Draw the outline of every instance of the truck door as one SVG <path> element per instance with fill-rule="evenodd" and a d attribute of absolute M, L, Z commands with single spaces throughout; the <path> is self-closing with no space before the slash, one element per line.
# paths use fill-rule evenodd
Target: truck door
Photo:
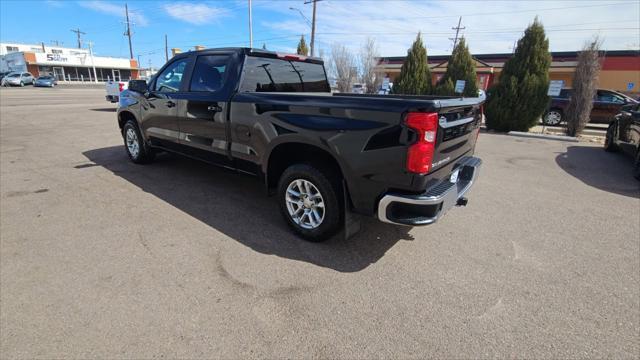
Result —
<path fill-rule="evenodd" d="M 177 98 L 181 91 L 181 87 L 184 80 L 183 76 L 188 68 L 189 62 L 189 57 L 184 57 L 175 60 L 166 66 L 150 85 L 148 95 L 141 100 L 142 116 L 141 124 L 144 132 L 149 138 L 153 144 L 169 148 L 176 148 L 179 141 L 178 114 L 177 106 L 178 102 Z"/>
<path fill-rule="evenodd" d="M 206 161 L 222 165 L 231 165 L 227 137 L 227 105 L 232 89 L 233 81 L 227 81 L 232 60 L 231 54 L 223 53 L 209 53 L 195 56 L 195 64 L 191 73 L 188 91 L 182 95 L 183 99 L 179 117 L 180 139 L 181 148 L 190 155 L 200 158 Z"/>

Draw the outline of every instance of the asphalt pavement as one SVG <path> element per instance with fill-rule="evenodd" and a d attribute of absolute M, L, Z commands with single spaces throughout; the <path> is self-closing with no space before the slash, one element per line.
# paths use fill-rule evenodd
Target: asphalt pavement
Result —
<path fill-rule="evenodd" d="M 142 166 L 128 162 L 115 119 L 115 105 L 105 102 L 102 89 L 0 88 L 0 358 L 491 358 L 639 358 L 640 346 L 640 183 L 632 178 L 632 159 L 603 151 L 598 145 L 481 134 L 476 153 L 484 161 L 479 180 L 470 193 L 468 207 L 454 208 L 438 224 L 417 228 L 397 227 L 364 218 L 360 235 L 346 241 L 338 237 L 321 244 L 306 243 L 292 235 L 258 180 L 169 154 L 160 155 L 155 163 Z"/>

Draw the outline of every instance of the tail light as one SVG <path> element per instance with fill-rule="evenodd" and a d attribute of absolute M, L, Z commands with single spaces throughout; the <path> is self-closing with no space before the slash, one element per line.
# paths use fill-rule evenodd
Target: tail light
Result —
<path fill-rule="evenodd" d="M 119 82 L 119 92 L 122 92 L 124 89 L 124 84 L 123 82 Z"/>
<path fill-rule="evenodd" d="M 426 174 L 431 170 L 433 157 L 435 149 L 436 139 L 438 124 L 438 113 L 409 113 L 406 118 L 405 122 L 407 126 L 418 133 L 418 138 L 417 142 L 411 145 L 408 150 L 407 157 L 407 171 L 420 174 Z"/>

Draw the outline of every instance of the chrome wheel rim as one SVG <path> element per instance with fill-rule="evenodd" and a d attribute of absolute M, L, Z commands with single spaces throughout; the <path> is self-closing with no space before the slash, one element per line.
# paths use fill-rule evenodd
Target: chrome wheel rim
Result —
<path fill-rule="evenodd" d="M 545 119 L 546 124 L 551 125 L 556 125 L 560 123 L 561 122 L 562 116 L 559 112 L 555 111 L 551 111 L 546 114 Z"/>
<path fill-rule="evenodd" d="M 128 128 L 126 132 L 126 142 L 127 148 L 130 154 L 133 158 L 137 158 L 139 154 L 139 147 L 138 138 L 136 133 L 134 129 L 130 128 Z"/>
<path fill-rule="evenodd" d="M 288 185 L 285 197 L 286 204 L 289 215 L 296 224 L 305 229 L 314 229 L 320 226 L 324 220 L 325 212 L 325 207 L 324 200 L 321 193 L 315 185 L 309 181 L 304 179 L 295 179 Z"/>

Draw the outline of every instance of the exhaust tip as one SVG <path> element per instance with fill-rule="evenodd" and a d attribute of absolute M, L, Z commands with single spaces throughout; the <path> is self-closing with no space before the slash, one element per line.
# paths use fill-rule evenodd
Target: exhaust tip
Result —
<path fill-rule="evenodd" d="M 466 206 L 468 202 L 468 198 L 464 197 L 461 197 L 457 200 L 456 205 L 459 206 Z"/>

